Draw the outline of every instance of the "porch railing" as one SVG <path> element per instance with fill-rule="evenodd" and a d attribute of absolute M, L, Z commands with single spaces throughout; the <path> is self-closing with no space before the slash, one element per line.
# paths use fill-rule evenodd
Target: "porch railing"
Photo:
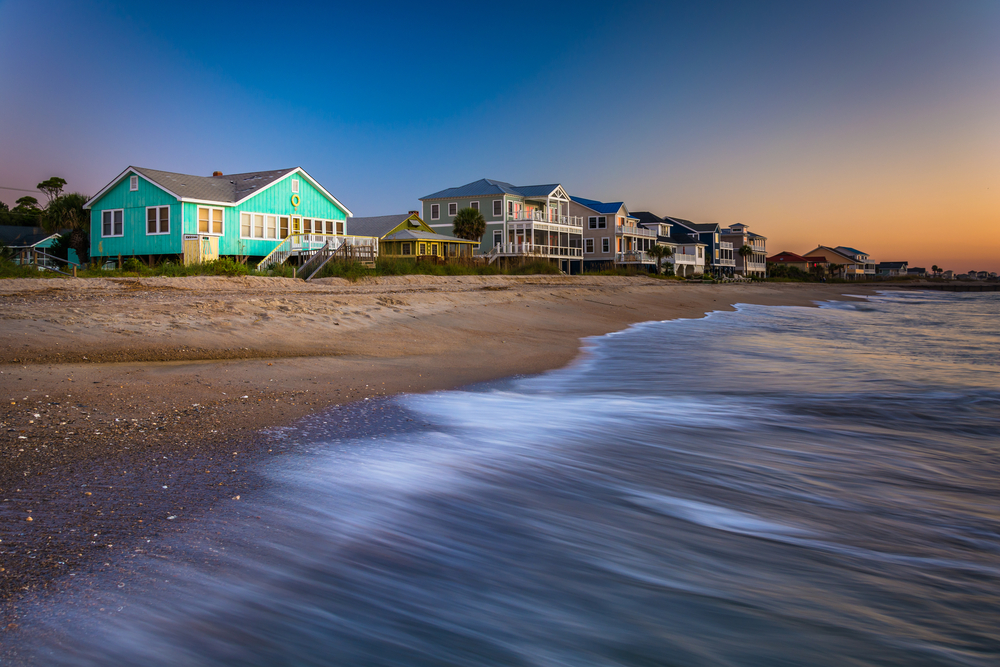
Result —
<path fill-rule="evenodd" d="M 327 250 L 335 251 L 344 246 L 349 246 L 370 249 L 365 251 L 365 255 L 371 255 L 377 257 L 379 241 L 378 237 L 355 236 L 328 234 L 293 234 L 281 240 L 267 256 L 257 264 L 257 270 L 264 270 L 281 263 L 294 256 L 310 255 L 330 244 Z"/>
<path fill-rule="evenodd" d="M 616 233 L 619 235 L 628 235 L 652 238 L 656 238 L 658 235 L 656 231 L 637 226 L 627 225 L 621 225 L 616 228 Z"/>
<path fill-rule="evenodd" d="M 532 210 L 527 211 L 523 210 L 515 213 L 508 214 L 505 219 L 509 222 L 530 221 L 564 225 L 583 228 L 583 218 L 578 216 L 573 216 L 549 214 L 544 211 Z"/>
<path fill-rule="evenodd" d="M 619 263 L 655 263 L 656 261 L 648 252 L 641 251 L 616 252 L 615 261 Z"/>
<path fill-rule="evenodd" d="M 582 248 L 554 246 L 530 243 L 502 243 L 497 246 L 498 250 L 498 254 L 511 255 L 557 256 L 564 257 L 582 257 Z"/>

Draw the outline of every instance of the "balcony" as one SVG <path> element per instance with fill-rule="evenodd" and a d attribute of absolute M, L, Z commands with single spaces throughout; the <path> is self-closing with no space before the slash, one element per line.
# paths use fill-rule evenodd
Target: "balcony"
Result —
<path fill-rule="evenodd" d="M 582 248 L 576 247 L 554 246 L 530 243 L 500 243 L 495 248 L 496 254 L 510 256 L 567 257 L 582 257 Z"/>
<path fill-rule="evenodd" d="M 656 238 L 658 234 L 656 231 L 637 226 L 627 225 L 621 225 L 616 228 L 616 235 L 624 235 L 651 238 Z"/>
<path fill-rule="evenodd" d="M 713 262 L 713 266 L 730 267 L 736 267 L 736 260 L 733 258 L 719 258 Z"/>
<path fill-rule="evenodd" d="M 670 259 L 671 263 L 678 265 L 698 265 L 703 263 L 703 260 L 694 253 L 674 253 Z"/>
<path fill-rule="evenodd" d="M 655 264 L 656 260 L 645 251 L 631 251 L 627 252 L 620 252 L 615 254 L 615 262 L 619 264 Z"/>
<path fill-rule="evenodd" d="M 538 210 L 522 210 L 515 213 L 506 215 L 507 222 L 538 222 L 583 228 L 583 218 L 578 216 L 557 215 L 553 213 L 548 214 L 544 211 Z"/>

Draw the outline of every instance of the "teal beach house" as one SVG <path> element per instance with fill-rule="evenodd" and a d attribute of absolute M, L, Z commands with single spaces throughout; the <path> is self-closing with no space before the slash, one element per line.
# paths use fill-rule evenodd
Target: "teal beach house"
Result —
<path fill-rule="evenodd" d="M 212 176 L 196 176 L 130 166 L 85 204 L 91 215 L 91 256 L 98 261 L 135 257 L 150 264 L 160 261 L 201 262 L 227 256 L 242 261 L 258 261 L 272 253 L 278 246 L 292 244 L 309 247 L 334 237 L 342 239 L 347 233 L 347 219 L 353 214 L 301 167 L 226 175 L 216 171 Z"/>

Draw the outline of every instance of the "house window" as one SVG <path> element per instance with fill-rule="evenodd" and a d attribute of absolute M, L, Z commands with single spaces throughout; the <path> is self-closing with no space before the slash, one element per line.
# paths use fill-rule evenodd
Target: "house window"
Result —
<path fill-rule="evenodd" d="M 419 255 L 425 255 L 426 253 L 426 244 L 424 243 L 420 243 L 419 246 Z"/>
<path fill-rule="evenodd" d="M 495 230 L 493 236 L 493 241 L 494 247 L 502 244 L 502 230 Z"/>
<path fill-rule="evenodd" d="M 292 193 L 298 194 L 299 192 L 299 180 L 295 178 L 291 179 L 291 189 Z"/>
<path fill-rule="evenodd" d="M 223 235 L 224 231 L 223 216 L 223 209 L 219 208 L 198 207 L 198 232 L 204 234 Z"/>
<path fill-rule="evenodd" d="M 453 216 L 457 215 L 457 203 L 448 203 L 448 214 L 449 216 Z"/>
<path fill-rule="evenodd" d="M 124 209 L 115 209 L 111 210 L 106 210 L 102 212 L 102 237 L 119 237 L 123 236 L 123 223 Z"/>
<path fill-rule="evenodd" d="M 401 254 L 404 255 L 410 255 L 412 254 L 411 249 L 412 248 L 411 243 L 402 243 L 402 249 Z"/>
<path fill-rule="evenodd" d="M 508 201 L 508 214 L 509 216 L 513 216 L 514 210 L 514 205 L 513 201 Z"/>
<path fill-rule="evenodd" d="M 493 200 L 493 216 L 498 217 L 502 215 L 502 200 Z"/>
<path fill-rule="evenodd" d="M 590 229 L 596 229 L 597 227 L 597 217 L 595 216 L 591 216 L 588 220 L 588 225 Z"/>
<path fill-rule="evenodd" d="M 431 204 L 431 220 L 438 220 L 440 217 L 440 204 Z"/>
<path fill-rule="evenodd" d="M 344 235 L 345 233 L 345 223 L 341 221 L 336 223 L 336 233 L 339 235 Z"/>
<path fill-rule="evenodd" d="M 584 248 L 585 253 L 592 254 L 594 251 L 594 239 L 588 238 L 584 240 L 585 245 Z"/>
<path fill-rule="evenodd" d="M 265 237 L 269 239 L 277 239 L 277 217 L 272 215 L 267 215 L 265 218 Z"/>
<path fill-rule="evenodd" d="M 289 237 L 289 218 L 284 216 L 279 218 L 279 238 L 283 239 Z"/>
<path fill-rule="evenodd" d="M 170 210 L 169 206 L 164 206 L 160 207 L 147 207 L 147 235 L 169 234 L 169 216 Z"/>
<path fill-rule="evenodd" d="M 604 237 L 600 240 L 602 240 L 602 253 L 606 254 L 610 252 L 610 240 L 608 237 Z"/>
<path fill-rule="evenodd" d="M 138 176 L 133 174 L 130 178 L 130 191 L 138 191 Z"/>
<path fill-rule="evenodd" d="M 433 255 L 437 255 L 438 253 L 438 245 L 437 243 L 433 243 L 432 245 L 431 243 L 431 254 Z"/>
<path fill-rule="evenodd" d="M 605 216 L 599 216 L 597 219 L 597 229 L 607 229 L 607 220 Z"/>
<path fill-rule="evenodd" d="M 470 207 L 475 210 L 478 211 L 480 210 L 480 205 L 479 201 L 473 201 L 470 203 Z"/>

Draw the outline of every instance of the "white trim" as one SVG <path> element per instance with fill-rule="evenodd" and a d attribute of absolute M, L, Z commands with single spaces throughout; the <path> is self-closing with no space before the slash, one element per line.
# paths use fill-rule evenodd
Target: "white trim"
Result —
<path fill-rule="evenodd" d="M 610 241 L 610 237 L 601 237 L 602 242 L 601 247 L 601 254 L 608 254 L 612 252 L 611 247 Z"/>
<path fill-rule="evenodd" d="M 584 238 L 584 243 L 583 250 L 584 254 L 594 254 L 595 252 L 594 248 L 596 247 L 595 238 Z M 590 244 L 590 248 L 588 251 L 587 247 L 588 241 Z"/>
<path fill-rule="evenodd" d="M 440 204 L 431 204 L 430 213 L 431 211 L 430 220 L 440 220 Z M 435 208 L 437 209 L 437 213 L 435 215 Z"/>
<path fill-rule="evenodd" d="M 126 175 L 130 173 L 138 175 L 148 182 L 174 197 L 179 201 L 183 201 L 178 195 L 170 190 L 146 177 L 140 173 L 133 167 L 129 166 L 100 191 L 84 204 L 83 209 L 90 209 L 94 203 L 110 190 L 118 185 Z"/>
<path fill-rule="evenodd" d="M 498 217 L 503 218 L 503 199 L 493 199 L 493 217 Z M 497 204 L 500 204 L 499 208 L 501 212 L 497 213 Z"/>
<path fill-rule="evenodd" d="M 346 217 L 353 217 L 353 213 L 322 186 L 301 167 L 297 167 L 259 190 L 252 193 L 231 205 L 238 205 L 276 185 L 286 179 L 295 174 L 299 174 L 314 187 L 344 212 Z"/>
<path fill-rule="evenodd" d="M 196 210 L 195 222 L 197 229 L 197 233 L 200 235 L 205 235 L 222 237 L 225 236 L 225 216 L 224 209 L 220 207 L 202 206 L 198 206 Z M 218 233 L 211 231 L 212 225 L 212 217 L 210 213 L 209 218 L 209 231 L 205 232 L 200 230 L 200 209 L 213 210 L 219 210 L 222 214 L 222 231 Z"/>
<path fill-rule="evenodd" d="M 458 210 L 458 202 L 448 202 L 448 217 L 453 217 L 457 216 Z M 452 213 L 452 208 L 453 206 L 456 212 Z"/>
<path fill-rule="evenodd" d="M 299 184 L 299 180 L 295 178 L 291 178 L 291 192 L 294 194 L 299 194 L 300 190 Z"/>
<path fill-rule="evenodd" d="M 474 201 L 470 201 L 469 207 L 474 209 L 480 212 L 481 213 L 479 200 L 472 200 Z"/>
<path fill-rule="evenodd" d="M 149 206 L 145 207 L 144 225 L 147 236 L 160 235 L 170 235 L 171 216 L 170 205 L 160 205 L 158 206 Z M 152 209 L 158 210 L 162 208 L 167 208 L 167 231 L 163 231 L 149 232 L 149 211 Z M 161 229 L 161 222 L 158 211 L 157 215 L 157 230 Z"/>
<path fill-rule="evenodd" d="M 160 184 L 143 175 L 130 166 L 86 203 L 83 208 L 90 209 L 91 205 L 119 183 L 124 176 L 130 172 L 134 173 L 177 199 L 178 202 L 184 202 L 209 205 L 213 207 L 235 207 L 295 174 L 299 174 L 329 200 L 342 210 L 346 217 L 352 217 L 353 213 L 330 193 L 303 169 L 299 167 L 293 169 L 264 187 L 251 193 L 242 199 L 235 202 L 225 202 L 181 197 Z"/>
<path fill-rule="evenodd" d="M 116 209 L 103 209 L 101 212 L 101 238 L 120 238 L 124 236 L 124 225 L 125 221 L 124 216 L 124 208 L 120 208 Z M 122 220 L 121 224 L 122 228 L 121 233 L 117 234 L 114 233 L 114 213 L 120 211 L 122 215 Z M 104 214 L 109 212 L 112 216 L 111 221 L 111 234 L 104 234 Z"/>
<path fill-rule="evenodd" d="M 132 192 L 138 191 L 138 174 L 132 174 L 129 178 L 129 191 Z"/>

